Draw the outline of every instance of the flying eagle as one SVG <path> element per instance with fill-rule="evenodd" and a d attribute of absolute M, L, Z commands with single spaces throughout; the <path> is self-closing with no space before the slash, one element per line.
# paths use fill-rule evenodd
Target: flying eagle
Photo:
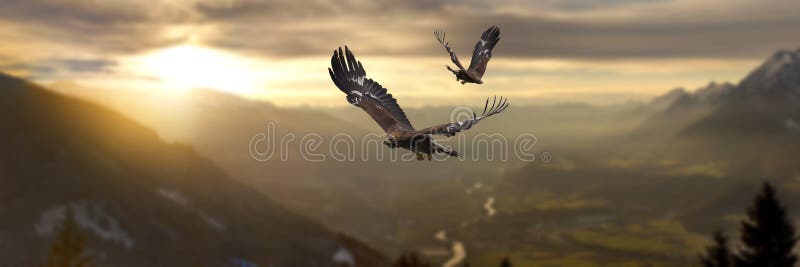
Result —
<path fill-rule="evenodd" d="M 419 130 L 415 130 L 403 111 L 390 93 L 378 83 L 366 77 L 366 73 L 360 61 L 356 60 L 352 52 L 346 46 L 343 54 L 341 46 L 338 50 L 334 50 L 329 71 L 330 76 L 336 86 L 347 95 L 346 98 L 349 103 L 361 108 L 375 120 L 387 134 L 386 139 L 382 142 L 391 148 L 401 147 L 417 153 L 417 160 L 422 160 L 425 154 L 430 161 L 432 153 L 443 153 L 452 156 L 459 157 L 459 153 L 436 142 L 429 136 L 436 134 L 447 136 L 452 136 L 461 131 L 469 129 L 483 119 L 503 111 L 509 106 L 506 98 L 493 98 L 491 107 L 487 98 L 484 110 L 480 116 L 473 112 L 473 118 L 463 121 L 448 123 Z"/>
<path fill-rule="evenodd" d="M 434 31 L 434 34 L 439 43 L 441 43 L 449 54 L 453 63 L 458 67 L 458 70 L 454 70 L 449 65 L 445 67 L 455 74 L 457 82 L 460 79 L 462 84 L 469 83 L 473 83 L 482 84 L 482 76 L 484 75 L 488 62 L 492 57 L 492 50 L 500 39 L 500 29 L 496 26 L 492 26 L 481 34 L 481 38 L 475 45 L 471 61 L 468 69 L 465 70 L 462 64 L 461 64 L 454 51 L 445 40 L 445 33 L 441 30 Z"/>

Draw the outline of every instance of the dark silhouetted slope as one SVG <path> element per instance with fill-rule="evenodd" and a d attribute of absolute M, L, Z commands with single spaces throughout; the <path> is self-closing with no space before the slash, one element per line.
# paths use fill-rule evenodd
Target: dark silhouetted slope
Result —
<path fill-rule="evenodd" d="M 152 131 L 117 113 L 87 102 L 59 95 L 20 79 L 0 74 L 0 175 L 0 217 L 3 221 L 0 230 L 0 259 L 9 266 L 34 266 L 43 263 L 55 226 L 68 205 L 74 208 L 77 222 L 90 236 L 89 249 L 98 256 L 101 266 L 232 266 L 238 263 L 250 262 L 265 266 L 335 266 L 333 254 L 349 253 L 362 266 L 383 266 L 387 260 L 358 242 L 331 232 L 314 222 L 290 212 L 255 190 L 246 187 L 230 177 L 212 162 L 196 153 L 191 147 L 165 143 Z"/>

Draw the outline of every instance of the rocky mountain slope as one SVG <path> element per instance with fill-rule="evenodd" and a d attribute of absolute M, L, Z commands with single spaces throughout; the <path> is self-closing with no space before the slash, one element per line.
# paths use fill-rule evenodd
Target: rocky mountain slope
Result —
<path fill-rule="evenodd" d="M 760 66 L 754 70 L 728 93 L 723 96 L 713 113 L 691 125 L 686 129 L 685 134 L 695 135 L 700 134 L 724 134 L 731 135 L 764 134 L 782 136 L 799 134 L 797 123 L 800 119 L 800 49 L 794 51 L 782 50 L 777 52 Z"/>

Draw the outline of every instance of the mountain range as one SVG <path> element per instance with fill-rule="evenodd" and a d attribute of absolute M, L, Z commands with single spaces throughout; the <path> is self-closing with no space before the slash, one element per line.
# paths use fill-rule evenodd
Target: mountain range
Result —
<path fill-rule="evenodd" d="M 800 148 L 800 133 L 796 129 L 795 119 L 800 113 L 800 51 L 780 50 L 736 84 L 714 82 L 690 92 L 680 88 L 673 90 L 629 111 L 647 114 L 631 131 L 621 131 L 617 137 L 607 139 L 603 145 L 590 147 L 554 149 L 552 162 L 535 162 L 511 172 L 493 185 L 498 215 L 490 220 L 461 229 L 453 234 L 471 239 L 470 255 L 491 249 L 493 240 L 506 240 L 502 250 L 523 265 L 548 264 L 571 266 L 619 266 L 625 264 L 636 266 L 686 266 L 696 261 L 696 255 L 708 241 L 704 235 L 720 228 L 735 237 L 739 221 L 759 182 L 765 179 L 777 184 L 783 200 L 791 204 L 800 202 L 800 170 L 794 159 Z M 489 253 L 479 264 L 487 264 L 501 256 Z M 789 204 L 790 213 L 799 214 L 800 206 Z"/>
<path fill-rule="evenodd" d="M 755 133 L 783 135 L 797 133 L 797 121 L 800 117 L 800 59 L 800 49 L 792 51 L 788 50 L 781 50 L 775 53 L 737 84 L 712 82 L 707 85 L 692 92 L 681 89 L 676 89 L 654 99 L 650 104 L 656 106 L 666 106 L 662 111 L 650 120 L 650 124 L 642 128 L 652 127 L 656 124 L 678 126 L 679 134 L 690 135 L 743 135 Z"/>

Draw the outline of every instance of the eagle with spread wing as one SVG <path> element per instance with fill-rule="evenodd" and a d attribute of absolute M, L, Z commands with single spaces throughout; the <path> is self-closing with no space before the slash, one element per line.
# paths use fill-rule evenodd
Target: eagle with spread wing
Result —
<path fill-rule="evenodd" d="M 469 129 L 480 121 L 488 117 L 504 111 L 508 106 L 507 99 L 494 97 L 489 107 L 489 99 L 486 100 L 484 111 L 479 115 L 473 112 L 472 118 L 466 120 L 448 123 L 419 130 L 415 130 L 396 100 L 387 90 L 378 83 L 366 77 L 366 72 L 361 62 L 356 60 L 352 52 L 346 46 L 343 53 L 341 46 L 338 50 L 334 50 L 329 71 L 330 76 L 335 85 L 346 94 L 346 98 L 349 103 L 361 108 L 380 125 L 387 135 L 383 143 L 391 148 L 401 147 L 416 153 L 418 160 L 422 160 L 426 154 L 429 161 L 433 153 L 442 153 L 452 156 L 459 157 L 459 153 L 436 142 L 429 136 L 437 134 L 447 136 L 452 136 L 461 131 Z"/>
<path fill-rule="evenodd" d="M 492 26 L 484 31 L 480 39 L 475 45 L 471 61 L 468 69 L 464 69 L 454 51 L 445 40 L 445 33 L 441 29 L 434 32 L 436 38 L 450 55 L 452 61 L 459 70 L 454 70 L 449 65 L 445 67 L 455 75 L 457 81 L 460 80 L 462 84 L 469 83 L 483 84 L 482 78 L 486 70 L 487 65 L 492 56 L 492 50 L 500 39 L 500 28 L 496 26 Z"/>

